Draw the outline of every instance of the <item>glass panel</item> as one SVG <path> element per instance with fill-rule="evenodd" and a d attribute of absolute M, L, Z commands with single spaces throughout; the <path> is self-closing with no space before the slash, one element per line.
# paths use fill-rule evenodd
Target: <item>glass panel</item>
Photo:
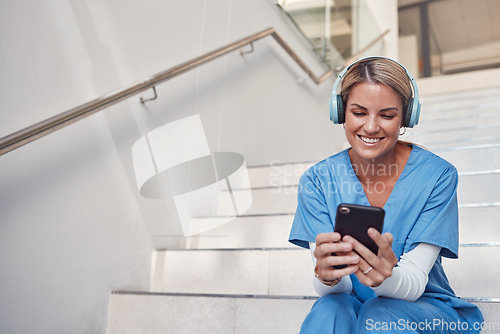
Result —
<path fill-rule="evenodd" d="M 330 8 L 330 19 L 329 42 L 331 46 L 328 59 L 329 63 L 332 67 L 336 67 L 341 64 L 343 64 L 345 60 L 351 56 L 353 51 L 352 43 L 353 37 L 353 29 L 352 24 L 353 8 L 351 4 L 351 0 L 341 0 L 335 1 L 334 5 Z"/>
<path fill-rule="evenodd" d="M 325 24 L 327 11 L 325 10 L 325 0 L 278 0 L 279 5 L 303 34 L 310 40 L 315 50 L 321 55 L 322 59 L 326 59 L 326 52 L 328 48 L 327 43 Z M 333 3 L 332 1 L 327 1 L 326 5 L 329 5 Z"/>
<path fill-rule="evenodd" d="M 319 53 L 324 62 L 332 68 L 336 68 L 343 65 L 348 59 L 361 50 L 379 36 L 380 30 L 372 14 L 367 2 L 362 0 L 279 0 L 278 4 L 297 26 L 302 33 L 310 40 L 315 51 Z M 382 43 L 377 44 L 365 53 L 367 54 L 382 54 Z"/>
<path fill-rule="evenodd" d="M 368 4 L 367 0 L 353 0 L 353 23 L 353 37 L 352 56 L 368 45 L 379 36 L 381 32 Z M 380 43 L 363 53 L 367 55 L 382 55 L 381 45 Z"/>

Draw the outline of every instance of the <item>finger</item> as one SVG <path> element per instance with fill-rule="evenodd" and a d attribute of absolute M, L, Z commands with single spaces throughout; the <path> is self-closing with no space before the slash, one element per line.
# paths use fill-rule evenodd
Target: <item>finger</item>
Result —
<path fill-rule="evenodd" d="M 318 268 L 318 274 L 322 279 L 327 280 L 332 280 L 343 277 L 349 275 L 350 275 L 359 271 L 359 267 L 356 265 L 350 265 L 346 267 L 341 269 L 336 269 L 332 267 L 322 268 L 323 269 Z"/>
<path fill-rule="evenodd" d="M 392 236 L 390 233 L 386 234 L 383 237 L 377 230 L 373 228 L 369 228 L 368 230 L 368 234 L 371 239 L 376 243 L 379 249 L 379 253 L 382 252 L 382 254 L 386 254 L 387 255 L 393 253 L 391 243 L 392 245 Z M 391 239 L 390 243 L 387 238 L 387 237 Z"/>
<path fill-rule="evenodd" d="M 360 257 L 358 254 L 354 253 L 353 254 L 345 255 L 333 254 L 325 259 L 322 263 L 322 265 L 330 266 L 330 267 L 346 265 L 348 266 L 351 265 L 357 265 L 360 261 Z"/>
<path fill-rule="evenodd" d="M 359 271 L 355 273 L 361 283 L 367 286 L 375 286 L 380 284 L 384 279 L 392 274 L 392 269 L 393 265 L 390 263 L 385 263 L 385 261 L 375 254 L 365 246 L 355 239 L 347 236 L 343 239 L 350 242 L 353 242 L 353 248 L 361 257 L 358 265 L 360 269 Z M 371 267 L 373 268 L 369 271 L 367 270 Z"/>
<path fill-rule="evenodd" d="M 363 260 L 361 260 L 359 266 L 360 270 L 358 270 L 355 274 L 360 282 L 365 285 L 371 287 L 375 287 L 380 285 L 386 278 L 383 274 L 374 267 L 370 266 L 366 261 L 363 265 Z"/>
<path fill-rule="evenodd" d="M 329 243 L 323 243 L 316 247 L 313 254 L 317 259 L 330 256 L 333 253 L 344 253 L 352 251 L 352 244 L 351 244 L 347 242 L 339 241 L 341 242 Z"/>
<path fill-rule="evenodd" d="M 331 232 L 327 233 L 321 233 L 316 236 L 316 244 L 317 246 L 324 243 L 330 243 L 337 242 L 341 240 L 341 236 L 339 233 L 335 232 Z"/>
<path fill-rule="evenodd" d="M 393 240 L 394 240 L 393 235 L 389 232 L 387 232 L 381 235 L 383 236 L 381 237 L 385 238 L 390 247 L 392 248 Z"/>
<path fill-rule="evenodd" d="M 370 266 L 375 267 L 378 263 L 380 261 L 377 256 L 366 247 L 354 238 L 350 236 L 346 236 L 342 239 L 345 241 L 353 244 L 353 249 L 352 253 L 360 255 L 359 267 L 365 269 L 361 271 L 367 270 Z"/>
<path fill-rule="evenodd" d="M 317 260 L 318 273 L 322 279 L 332 280 L 347 275 L 349 275 L 359 270 L 358 264 L 361 256 L 351 251 L 349 255 L 335 255 L 331 254 L 330 256 L 322 258 Z M 341 269 L 335 266 L 346 266 Z"/>
<path fill-rule="evenodd" d="M 350 236 L 344 236 L 343 241 L 347 242 L 352 243 L 353 247 L 353 250 L 357 252 L 366 262 L 370 263 L 370 265 L 375 266 L 378 259 L 376 255 L 365 246 L 364 245 L 354 238 Z"/>
<path fill-rule="evenodd" d="M 364 265 L 359 265 L 361 274 L 371 280 L 370 286 L 375 282 L 380 282 L 384 280 L 385 278 L 375 267 L 371 266 L 368 264 Z"/>
<path fill-rule="evenodd" d="M 351 250 L 347 252 L 335 252 L 336 255 L 355 255 L 359 256 L 360 255 L 353 250 Z M 351 246 L 352 249 L 352 244 L 350 244 Z"/>
<path fill-rule="evenodd" d="M 321 257 L 327 256 L 329 254 L 328 249 L 327 249 L 322 245 L 327 245 L 340 241 L 341 237 L 339 233 L 334 232 L 330 232 L 328 233 L 321 233 L 316 236 L 316 243 L 313 255 L 318 259 Z"/>
<path fill-rule="evenodd" d="M 373 269 L 372 265 L 371 267 L 370 265 L 368 268 L 364 270 L 361 268 L 360 269 L 363 273 L 364 275 L 368 275 Z"/>
<path fill-rule="evenodd" d="M 359 269 L 355 274 L 360 282 L 365 285 L 371 287 L 377 286 L 384 281 L 385 277 L 376 269 L 376 265 L 373 263 L 369 263 L 360 255 L 359 260 L 357 265 Z M 380 259 L 373 254 L 368 248 L 367 251 L 373 255 L 375 260 L 372 262 L 377 262 L 377 265 L 381 263 Z M 359 255 L 354 251 L 345 254 L 350 255 L 354 254 Z M 353 240 L 357 242 L 357 240 L 353 238 Z"/>
<path fill-rule="evenodd" d="M 359 272 L 359 266 L 355 265 L 350 265 L 345 268 L 341 269 L 335 269 L 336 274 L 339 277 L 347 276 L 357 272 L 358 270 Z"/>
<path fill-rule="evenodd" d="M 388 277 L 392 275 L 392 271 L 393 267 L 397 264 L 397 258 L 392 248 L 392 244 L 393 238 L 392 234 L 388 233 L 382 235 L 374 229 L 370 228 L 368 231 L 369 236 L 374 240 L 379 248 L 378 254 L 378 258 L 381 260 L 380 265 L 375 263 L 374 267 L 376 266 L 378 272 L 380 272 L 383 276 Z"/>
<path fill-rule="evenodd" d="M 384 278 L 380 274 L 375 271 L 375 269 L 372 269 L 368 274 L 364 274 L 361 270 L 358 270 L 355 274 L 359 281 L 364 285 L 370 287 L 376 287 L 380 285 L 383 282 Z"/>

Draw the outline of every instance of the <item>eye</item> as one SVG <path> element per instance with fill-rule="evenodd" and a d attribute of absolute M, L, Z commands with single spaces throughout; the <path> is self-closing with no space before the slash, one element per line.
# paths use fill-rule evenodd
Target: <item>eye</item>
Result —
<path fill-rule="evenodd" d="M 355 111 L 352 111 L 352 114 L 356 116 L 362 116 L 366 113 L 362 111 L 353 110 Z"/>
<path fill-rule="evenodd" d="M 390 120 L 396 117 L 393 115 L 389 115 L 385 114 L 381 116 L 384 118 Z"/>

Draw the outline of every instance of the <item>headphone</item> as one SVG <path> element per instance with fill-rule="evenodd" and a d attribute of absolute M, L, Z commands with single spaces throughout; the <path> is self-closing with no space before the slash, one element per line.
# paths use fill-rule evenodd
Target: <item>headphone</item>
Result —
<path fill-rule="evenodd" d="M 334 84 L 332 94 L 329 105 L 330 107 L 330 119 L 335 124 L 341 124 L 345 122 L 345 113 L 343 101 L 341 94 L 337 94 L 337 88 L 341 83 L 342 79 L 345 74 L 352 66 L 358 62 L 370 59 L 378 59 L 376 58 L 388 59 L 402 67 L 405 71 L 411 83 L 413 92 L 413 96 L 409 101 L 407 109 L 403 114 L 403 126 L 406 127 L 412 128 L 418 123 L 420 114 L 421 105 L 419 98 L 418 88 L 412 75 L 402 64 L 390 58 L 379 56 L 362 58 L 361 58 L 345 68 L 338 76 Z"/>

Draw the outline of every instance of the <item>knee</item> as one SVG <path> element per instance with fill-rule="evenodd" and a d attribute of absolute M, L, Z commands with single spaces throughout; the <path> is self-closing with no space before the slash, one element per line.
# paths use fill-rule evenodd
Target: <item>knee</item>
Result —
<path fill-rule="evenodd" d="M 351 333 L 354 327 L 356 321 L 357 313 L 361 304 L 356 298 L 346 294 L 330 294 L 321 297 L 316 301 L 303 323 L 301 329 L 301 333 L 331 333 L 335 332 L 342 333 Z"/>
<path fill-rule="evenodd" d="M 312 309 L 314 310 L 315 308 L 320 309 L 324 312 L 338 314 L 342 316 L 340 313 L 346 312 L 351 314 L 357 316 L 358 311 L 361 304 L 358 300 L 350 295 L 341 293 L 343 294 L 329 294 L 321 297 L 317 300 Z"/>
<path fill-rule="evenodd" d="M 381 320 L 390 320 L 396 315 L 392 310 L 396 310 L 400 307 L 398 304 L 399 300 L 395 299 L 381 297 L 377 297 L 369 300 L 364 303 L 360 308 L 358 316 L 360 320 L 374 319 Z"/>
<path fill-rule="evenodd" d="M 326 318 L 335 321 L 339 319 L 343 321 L 356 321 L 358 312 L 361 304 L 355 297 L 347 294 L 330 294 L 319 298 L 313 306 L 310 313 L 314 317 Z"/>
<path fill-rule="evenodd" d="M 357 321 L 357 333 L 378 332 L 373 329 L 382 328 L 388 329 L 390 330 L 383 333 L 388 333 L 397 328 L 400 323 L 401 313 L 405 308 L 400 302 L 400 300 L 380 297 L 376 297 L 365 302 L 360 308 Z"/>

